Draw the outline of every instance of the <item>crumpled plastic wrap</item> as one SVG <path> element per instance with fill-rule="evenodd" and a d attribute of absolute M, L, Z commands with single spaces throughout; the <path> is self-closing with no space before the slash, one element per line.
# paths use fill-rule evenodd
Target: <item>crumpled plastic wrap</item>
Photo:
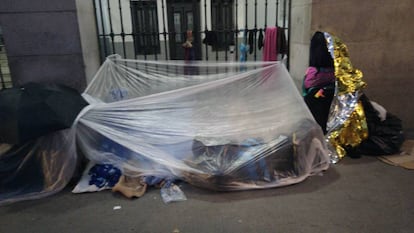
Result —
<path fill-rule="evenodd" d="M 326 139 L 330 148 L 331 163 L 336 163 L 347 154 L 345 147 L 355 147 L 368 137 L 368 129 L 363 107 L 359 99 L 362 94 L 362 90 L 367 86 L 363 79 L 363 75 L 361 71 L 353 67 L 350 58 L 347 46 L 337 37 L 326 32 L 324 33 L 327 43 L 329 52 L 334 60 L 336 82 L 335 93 L 328 118 Z"/>
<path fill-rule="evenodd" d="M 312 175 L 328 169 L 330 161 L 323 133 L 308 110 L 284 65 L 278 62 L 212 63 L 200 61 L 189 62 L 177 61 L 143 61 L 122 59 L 115 54 L 106 60 L 82 96 L 91 103 L 78 116 L 76 127 L 79 149 L 92 161 L 98 163 L 112 164 L 121 169 L 124 175 L 132 176 L 150 176 L 179 179 L 194 185 L 216 190 L 237 190 L 275 187 L 297 183 Z"/>
<path fill-rule="evenodd" d="M 77 158 L 75 136 L 75 130 L 72 128 L 58 131 L 28 142 L 22 145 L 18 145 L 0 144 L 0 206 L 18 201 L 36 199 L 42 198 L 56 193 L 62 190 L 69 182 L 73 176 L 77 166 Z"/>

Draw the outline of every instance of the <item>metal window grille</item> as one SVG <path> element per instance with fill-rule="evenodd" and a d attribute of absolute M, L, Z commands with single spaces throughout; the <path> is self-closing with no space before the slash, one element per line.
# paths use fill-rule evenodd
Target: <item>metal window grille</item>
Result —
<path fill-rule="evenodd" d="M 291 0 L 94 0 L 95 12 L 101 57 L 102 61 L 110 54 L 119 54 L 126 58 L 134 59 L 159 60 L 184 59 L 181 45 L 185 40 L 187 30 L 192 30 L 194 39 L 193 43 L 196 48 L 196 59 L 224 61 L 236 59 L 240 56 L 239 48 L 242 43 L 253 43 L 253 47 L 247 55 L 247 60 L 253 61 L 261 60 L 263 51 L 258 45 L 260 32 L 262 35 L 267 27 L 276 26 L 282 29 L 286 37 L 286 51 L 285 56 L 289 57 L 290 30 Z M 205 40 L 211 31 L 215 32 L 217 42 L 214 46 L 207 44 Z M 289 58 L 286 64 L 289 68 Z"/>

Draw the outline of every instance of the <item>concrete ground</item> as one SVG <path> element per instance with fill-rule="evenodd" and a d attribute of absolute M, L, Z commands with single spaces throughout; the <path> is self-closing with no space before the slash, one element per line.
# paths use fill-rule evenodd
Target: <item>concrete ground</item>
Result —
<path fill-rule="evenodd" d="M 208 233 L 255 232 L 312 233 L 333 232 L 338 233 L 361 232 L 365 233 L 414 232 L 414 171 L 386 164 L 373 157 L 363 157 L 359 159 L 346 158 L 330 168 L 321 176 L 314 176 L 296 185 L 272 189 L 234 192 L 212 192 L 196 188 L 187 184 L 180 185 L 189 200 L 167 204 L 162 201 L 159 189 L 150 189 L 142 198 L 130 200 L 109 191 L 84 194 L 71 194 L 71 186 L 56 195 L 39 200 L 22 202 L 0 207 L 0 233 L 73 233 L 77 232 L 122 233 L 138 232 L 161 233 Z M 114 210 L 114 206 L 120 206 L 122 209 Z"/>

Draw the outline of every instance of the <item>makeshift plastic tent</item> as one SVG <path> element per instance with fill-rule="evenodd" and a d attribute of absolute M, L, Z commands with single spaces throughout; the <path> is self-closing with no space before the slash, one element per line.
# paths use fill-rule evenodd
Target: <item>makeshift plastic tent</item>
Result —
<path fill-rule="evenodd" d="M 327 169 L 329 165 L 329 158 L 322 131 L 309 112 L 284 65 L 278 62 L 230 63 L 213 63 L 197 62 L 189 63 L 178 61 L 158 62 L 131 60 L 126 60 L 114 55 L 107 59 L 85 91 L 84 96 L 90 103 L 78 117 L 76 129 L 79 147 L 88 159 L 96 163 L 111 164 L 121 169 L 123 173 L 129 176 L 152 176 L 184 180 L 194 185 L 219 190 L 234 190 L 275 187 L 297 183 L 309 176 Z"/>
<path fill-rule="evenodd" d="M 194 185 L 216 190 L 236 190 L 278 187 L 300 182 L 309 176 L 320 172 L 328 168 L 330 161 L 322 130 L 313 118 L 301 97 L 284 65 L 278 62 L 217 63 L 168 61 L 163 62 L 130 60 L 122 59 L 118 56 L 111 56 L 103 64 L 82 96 L 91 104 L 82 109 L 71 128 L 46 135 L 18 146 L 0 144 L 0 205 L 17 201 L 44 197 L 57 192 L 64 188 L 74 174 L 78 159 L 76 153 L 78 149 L 93 163 L 113 166 L 129 177 L 154 177 L 171 180 L 183 180 Z M 32 180 L 27 182 L 27 176 Z"/>

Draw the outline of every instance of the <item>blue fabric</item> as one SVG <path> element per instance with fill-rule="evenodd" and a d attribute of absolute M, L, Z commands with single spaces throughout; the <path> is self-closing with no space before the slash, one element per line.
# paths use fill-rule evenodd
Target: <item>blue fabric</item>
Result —
<path fill-rule="evenodd" d="M 246 169 L 249 175 L 249 178 L 253 180 L 258 180 L 263 179 L 267 181 L 269 181 L 272 179 L 269 171 L 266 165 L 265 157 L 257 161 L 253 162 L 246 166 Z M 241 146 L 254 148 L 263 143 L 263 140 L 258 138 L 249 138 L 241 142 Z M 241 155 L 242 154 L 247 152 L 248 154 L 248 150 L 246 147 L 246 150 L 240 150 Z M 263 172 L 263 176 L 260 175 L 260 172 Z"/>
<path fill-rule="evenodd" d="M 247 59 L 247 52 L 249 48 L 249 46 L 243 43 L 241 43 L 240 46 L 240 62 L 245 62 Z"/>
<path fill-rule="evenodd" d="M 100 188 L 105 187 L 103 186 L 112 187 L 119 181 L 121 174 L 121 170 L 112 165 L 108 164 L 96 164 L 90 169 L 88 173 L 91 177 L 90 182 L 89 180 L 89 185 L 95 185 Z"/>
<path fill-rule="evenodd" d="M 109 152 L 115 155 L 124 159 L 129 159 L 131 155 L 132 152 L 130 150 L 123 146 L 106 137 L 103 137 L 101 141 L 101 150 L 105 152 Z"/>
<path fill-rule="evenodd" d="M 112 89 L 110 92 L 110 94 L 112 101 L 119 101 L 124 99 L 128 97 L 128 90 L 123 88 L 115 88 L 117 89 Z"/>

